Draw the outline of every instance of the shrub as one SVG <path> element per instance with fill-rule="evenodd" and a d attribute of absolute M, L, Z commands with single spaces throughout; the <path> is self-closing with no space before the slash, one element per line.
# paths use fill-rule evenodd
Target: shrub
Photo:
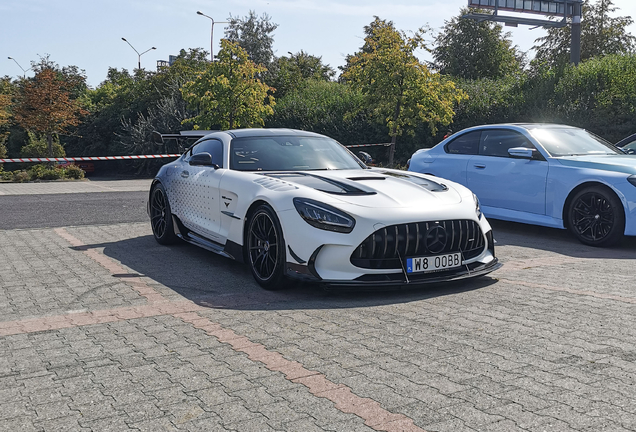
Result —
<path fill-rule="evenodd" d="M 55 180 L 60 179 L 65 177 L 65 171 L 63 168 L 51 167 L 44 165 L 39 164 L 32 167 L 28 172 L 31 180 Z"/>
<path fill-rule="evenodd" d="M 26 182 L 30 180 L 30 174 L 25 171 L 14 171 L 12 181 L 20 183 L 22 182 Z"/>
<path fill-rule="evenodd" d="M 28 171 L 29 176 L 30 174 L 30 179 L 33 180 L 42 179 L 45 171 L 47 170 L 47 166 L 40 164 L 36 164 L 38 165 L 33 165 Z"/>
<path fill-rule="evenodd" d="M 568 67 L 555 89 L 553 100 L 554 108 L 565 120 L 569 124 L 586 128 L 614 142 L 636 131 L 636 55 L 612 55 L 600 58 L 596 58 L 583 62 L 577 67 Z"/>
<path fill-rule="evenodd" d="M 29 131 L 28 133 L 28 144 L 21 149 L 21 157 L 48 157 L 49 155 L 47 142 L 45 137 L 40 137 L 34 133 Z M 52 147 L 54 157 L 65 157 L 65 152 L 59 141 L 59 137 L 55 136 Z"/>
<path fill-rule="evenodd" d="M 70 165 L 64 169 L 65 177 L 64 175 L 65 178 L 74 179 L 82 179 L 86 176 L 85 175 L 84 171 L 76 165 Z"/>
<path fill-rule="evenodd" d="M 64 173 L 63 169 L 55 168 L 49 168 L 45 170 L 44 170 L 41 177 L 42 180 L 55 180 L 63 178 Z"/>

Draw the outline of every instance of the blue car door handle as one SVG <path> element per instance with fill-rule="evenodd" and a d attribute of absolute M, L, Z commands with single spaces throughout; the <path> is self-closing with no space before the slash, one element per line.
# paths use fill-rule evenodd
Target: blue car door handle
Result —
<path fill-rule="evenodd" d="M 479 169 L 483 169 L 487 166 L 484 164 L 474 164 L 474 167 Z"/>
<path fill-rule="evenodd" d="M 189 172 L 184 170 L 185 171 L 182 171 L 181 175 L 184 179 L 185 178 L 189 177 Z"/>

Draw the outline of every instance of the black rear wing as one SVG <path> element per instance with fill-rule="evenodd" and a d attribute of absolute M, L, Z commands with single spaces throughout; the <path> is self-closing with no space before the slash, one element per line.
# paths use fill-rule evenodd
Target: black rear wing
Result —
<path fill-rule="evenodd" d="M 193 130 L 189 131 L 180 131 L 179 133 L 165 134 L 160 133 L 156 131 L 152 131 L 152 137 L 154 142 L 162 144 L 166 139 L 189 140 L 197 140 L 211 133 L 217 131 L 207 130 Z"/>
<path fill-rule="evenodd" d="M 188 149 L 199 139 L 215 131 L 211 130 L 192 130 L 188 131 L 181 131 L 178 133 L 173 133 L 163 134 L 156 131 L 152 131 L 152 140 L 158 144 L 167 145 L 166 141 L 174 140 L 176 153 L 182 153 Z"/>

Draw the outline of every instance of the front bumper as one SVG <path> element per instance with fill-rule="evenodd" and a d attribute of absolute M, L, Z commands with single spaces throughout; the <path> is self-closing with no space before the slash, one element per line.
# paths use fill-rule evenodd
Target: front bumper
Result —
<path fill-rule="evenodd" d="M 365 278 L 364 276 L 351 281 L 324 281 L 323 283 L 328 287 L 414 287 L 414 286 L 454 281 L 481 276 L 485 275 L 500 268 L 502 265 L 496 257 L 492 261 L 486 264 L 476 263 L 476 266 L 465 266 L 460 270 L 439 272 L 439 273 L 428 274 L 423 277 L 408 277 L 403 274 L 394 273 L 381 277 Z"/>
<path fill-rule="evenodd" d="M 491 261 L 487 263 L 475 262 L 461 267 L 457 269 L 417 275 L 417 274 L 408 275 L 404 273 L 372 274 L 364 275 L 352 280 L 323 280 L 312 270 L 311 265 L 305 266 L 288 263 L 287 274 L 290 278 L 311 282 L 320 283 L 328 287 L 360 288 L 383 287 L 412 287 L 443 282 L 447 282 L 456 281 L 469 278 L 483 276 L 502 267 L 498 259 L 493 257 Z"/>

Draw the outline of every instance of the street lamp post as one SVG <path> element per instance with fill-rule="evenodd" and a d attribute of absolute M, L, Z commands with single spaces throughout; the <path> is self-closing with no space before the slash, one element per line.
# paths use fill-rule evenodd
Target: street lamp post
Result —
<path fill-rule="evenodd" d="M 142 69 L 141 68 L 140 60 L 142 55 L 152 50 L 156 50 L 156 47 L 152 47 L 145 51 L 141 53 L 138 52 L 132 45 L 132 44 L 123 37 L 121 39 L 124 41 L 137 53 L 138 57 L 138 69 Z"/>
<path fill-rule="evenodd" d="M 214 61 L 214 56 L 213 51 L 214 53 L 213 44 L 214 44 L 213 40 L 213 36 L 214 24 L 217 23 L 230 23 L 228 22 L 217 22 L 211 17 L 205 14 L 200 11 L 195 12 L 199 15 L 209 18 L 211 21 L 211 61 Z"/>
<path fill-rule="evenodd" d="M 26 72 L 32 69 L 33 68 L 26 69 L 26 70 L 13 58 L 9 56 L 8 59 L 13 60 L 19 67 L 23 72 L 23 78 L 26 78 Z"/>

